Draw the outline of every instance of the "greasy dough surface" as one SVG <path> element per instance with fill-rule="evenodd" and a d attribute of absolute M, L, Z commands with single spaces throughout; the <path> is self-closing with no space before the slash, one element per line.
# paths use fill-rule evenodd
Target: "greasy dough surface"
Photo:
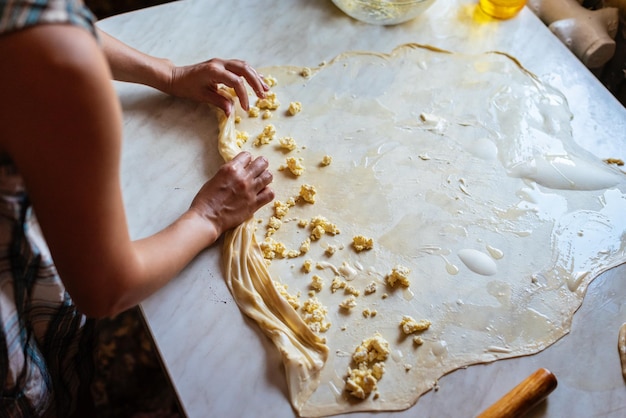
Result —
<path fill-rule="evenodd" d="M 360 410 L 400 410 L 415 404 L 421 394 L 433 388 L 441 376 L 463 366 L 539 352 L 566 334 L 588 284 L 599 273 L 626 260 L 626 175 L 580 148 L 573 142 L 568 107 L 563 96 L 523 69 L 516 60 L 498 52 L 467 57 L 417 45 L 403 45 L 389 54 L 348 52 L 302 76 L 303 68 L 286 66 L 261 69 L 279 82 L 272 88 L 280 105 L 269 119 L 251 117 L 237 107 L 241 121 L 235 125 L 234 117 L 221 119 L 220 152 L 227 161 L 243 149 L 270 159 L 277 201 L 298 197 L 303 183 L 315 187 L 315 203 L 297 199 L 271 237 L 295 255 L 265 260 L 259 244 L 264 242 L 274 207 L 270 204 L 225 238 L 224 261 L 227 283 L 242 311 L 253 318 L 278 347 L 284 360 L 292 404 L 301 416 L 320 416 Z M 355 348 L 378 332 L 389 344 L 390 353 L 384 364 L 384 374 L 373 393 L 361 401 L 343 391 Z M 295 310 L 273 285 L 274 280 L 287 286 L 286 291 L 303 304 L 311 291 L 327 311 L 328 331 L 314 332 L 302 319 L 302 309 Z M 311 241 L 309 251 L 299 256 L 301 245 L 311 235 L 310 220 L 321 215 L 340 230 L 337 234 L 326 233 Z M 387 284 L 386 277 L 397 265 L 409 268 L 408 287 Z M 339 307 L 351 295 L 345 288 L 330 291 L 335 276 L 359 292 L 352 310 Z M 404 317 L 431 322 L 428 328 L 407 336 L 400 325 Z M 253 143 L 270 122 L 276 128 L 275 138 L 262 146 Z M 374 240 L 372 250 L 355 251 L 352 239 L 358 235 Z M 291 156 L 305 168 L 299 176 L 281 168 Z M 297 146 L 292 151 L 279 147 L 279 137 L 292 136 Z M 293 116 L 286 114 L 290 102 L 301 102 L 301 111 Z M 237 133 L 248 132 L 249 141 L 238 145 Z M 321 164 L 325 155 L 333 158 L 329 165 Z M 311 271 L 303 268 L 306 259 L 312 261 Z M 374 281 L 376 291 L 365 291 Z"/>

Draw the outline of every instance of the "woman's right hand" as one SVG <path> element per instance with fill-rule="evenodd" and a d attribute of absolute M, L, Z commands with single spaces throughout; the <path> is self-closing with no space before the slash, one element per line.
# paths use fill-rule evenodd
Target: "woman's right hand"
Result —
<path fill-rule="evenodd" d="M 241 152 L 230 161 L 221 166 L 216 174 L 204 184 L 193 200 L 190 209 L 208 221 L 214 226 L 217 236 L 249 219 L 261 207 L 273 200 L 274 192 L 269 186 L 274 176 L 268 170 L 268 162 L 266 158 L 261 156 L 253 159 L 249 152 Z"/>

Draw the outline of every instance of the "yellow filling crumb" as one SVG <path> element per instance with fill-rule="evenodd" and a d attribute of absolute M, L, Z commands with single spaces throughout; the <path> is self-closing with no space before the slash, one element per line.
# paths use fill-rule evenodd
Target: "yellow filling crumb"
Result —
<path fill-rule="evenodd" d="M 371 282 L 365 287 L 364 292 L 366 295 L 374 293 L 377 289 L 377 285 L 376 282 Z"/>
<path fill-rule="evenodd" d="M 366 250 L 369 250 L 373 248 L 373 239 L 371 238 L 366 238 L 366 237 L 362 235 L 358 235 L 354 237 L 353 238 L 353 246 L 356 251 L 359 252 Z"/>
<path fill-rule="evenodd" d="M 337 247 L 334 245 L 328 245 L 325 249 L 325 254 L 328 256 L 332 256 L 337 251 Z"/>
<path fill-rule="evenodd" d="M 391 270 L 393 271 L 386 276 L 386 280 L 389 286 L 394 287 L 396 283 L 398 283 L 405 287 L 409 287 L 410 283 L 408 277 L 410 273 L 410 269 L 404 266 L 398 265 Z"/>
<path fill-rule="evenodd" d="M 293 137 L 280 137 L 279 140 L 280 147 L 285 150 L 292 151 L 296 149 L 297 145 Z"/>
<path fill-rule="evenodd" d="M 302 175 L 303 174 L 305 170 L 305 166 L 303 164 L 303 159 L 301 158 L 290 157 L 286 159 L 286 166 L 293 175 L 298 176 Z"/>
<path fill-rule="evenodd" d="M 263 77 L 263 80 L 268 87 L 275 87 L 278 83 L 276 78 L 270 75 Z"/>
<path fill-rule="evenodd" d="M 272 141 L 272 140 L 275 139 L 276 130 L 274 126 L 275 125 L 269 124 L 264 127 L 264 128 L 261 134 L 258 135 L 254 143 L 255 146 L 259 146 L 267 144 Z"/>
<path fill-rule="evenodd" d="M 246 143 L 247 142 L 249 138 L 249 134 L 247 132 L 243 131 L 236 131 L 236 142 L 237 146 L 242 147 L 244 143 Z"/>
<path fill-rule="evenodd" d="M 310 250 L 310 246 L 311 242 L 310 238 L 306 238 L 301 244 L 300 246 L 300 250 L 301 254 L 305 254 Z"/>
<path fill-rule="evenodd" d="M 299 196 L 301 198 L 306 202 L 311 204 L 315 203 L 315 198 L 317 191 L 315 187 L 311 185 L 307 184 L 303 184 L 300 189 Z"/>
<path fill-rule="evenodd" d="M 317 275 L 312 275 L 312 280 L 310 284 L 310 288 L 318 292 L 322 290 L 323 288 L 323 278 Z"/>
<path fill-rule="evenodd" d="M 287 250 L 283 244 L 274 240 L 271 238 L 267 237 L 264 241 L 260 243 L 260 247 L 263 254 L 264 258 L 270 260 L 275 258 L 278 256 L 283 257 L 287 254 Z"/>
<path fill-rule="evenodd" d="M 334 224 L 328 221 L 329 220 L 322 216 L 316 216 L 310 220 L 310 225 L 313 229 L 318 226 L 322 228 L 324 232 L 333 235 L 339 234 L 340 232 L 339 228 Z"/>
<path fill-rule="evenodd" d="M 272 216 L 269 221 L 268 224 L 268 228 L 272 229 L 275 231 L 279 229 L 282 225 L 282 221 L 278 218 L 274 216 Z"/>
<path fill-rule="evenodd" d="M 361 344 L 355 350 L 352 357 L 353 361 L 358 364 L 364 362 L 385 361 L 390 353 L 389 343 L 377 332 L 373 337 L 363 340 Z"/>
<path fill-rule="evenodd" d="M 257 107 L 262 110 L 276 110 L 280 106 L 280 102 L 278 101 L 275 92 L 267 92 L 265 98 L 258 99 L 256 106 Z"/>
<path fill-rule="evenodd" d="M 375 310 L 371 310 L 368 308 L 367 308 L 362 311 L 362 314 L 365 318 L 374 317 L 377 315 L 377 311 Z"/>
<path fill-rule="evenodd" d="M 346 286 L 348 284 L 339 277 L 337 275 L 333 280 L 331 284 L 331 292 L 334 293 L 338 290 L 340 289 L 344 289 Z"/>
<path fill-rule="evenodd" d="M 355 287 L 352 285 L 348 285 L 345 287 L 345 291 L 346 293 L 357 297 L 360 296 L 360 291 Z"/>
<path fill-rule="evenodd" d="M 302 106 L 300 102 L 296 101 L 297 102 L 290 102 L 289 106 L 287 110 L 287 114 L 290 116 L 294 116 L 300 112 L 301 112 L 302 108 Z"/>
<path fill-rule="evenodd" d="M 304 302 L 301 309 L 303 320 L 313 332 L 326 332 L 332 324 L 326 321 L 327 309 L 324 305 L 323 306 L 317 298 L 311 297 Z"/>
<path fill-rule="evenodd" d="M 340 303 L 339 306 L 340 308 L 346 310 L 350 310 L 357 306 L 356 298 L 353 296 L 349 296 Z"/>
<path fill-rule="evenodd" d="M 423 319 L 418 321 L 412 318 L 411 316 L 405 315 L 400 323 L 400 326 L 404 334 L 408 335 L 417 332 L 425 331 L 430 327 L 431 323 L 430 321 Z"/>
<path fill-rule="evenodd" d="M 290 198 L 287 202 L 283 202 L 279 200 L 275 200 L 273 204 L 274 208 L 274 213 L 276 217 L 280 219 L 284 218 L 287 214 L 290 208 L 294 206 L 295 205 L 295 201 L 291 199 Z"/>
<path fill-rule="evenodd" d="M 390 352 L 388 343 L 380 334 L 376 333 L 374 337 L 364 340 L 355 350 L 352 357 L 353 362 L 356 366 L 348 370 L 348 374 L 346 378 L 345 390 L 352 396 L 359 399 L 364 399 L 377 389 L 377 384 L 382 378 L 385 371 L 383 362 L 386 360 Z"/>
<path fill-rule="evenodd" d="M 260 113 L 260 109 L 259 108 L 255 106 L 251 106 L 248 111 L 248 116 L 251 117 L 258 117 Z"/>

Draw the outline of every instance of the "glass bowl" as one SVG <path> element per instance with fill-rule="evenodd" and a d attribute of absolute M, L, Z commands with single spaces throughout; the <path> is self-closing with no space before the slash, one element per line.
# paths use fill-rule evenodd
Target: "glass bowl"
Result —
<path fill-rule="evenodd" d="M 405 22 L 416 17 L 428 8 L 436 0 L 332 0 L 335 5 L 345 13 L 355 19 L 371 24 L 386 25 L 393 25 Z"/>

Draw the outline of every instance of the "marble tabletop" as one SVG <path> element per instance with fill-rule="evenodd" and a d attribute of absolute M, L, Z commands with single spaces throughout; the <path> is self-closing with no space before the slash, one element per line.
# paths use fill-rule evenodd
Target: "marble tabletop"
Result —
<path fill-rule="evenodd" d="M 601 158 L 626 158 L 626 110 L 527 8 L 512 20 L 478 22 L 473 17 L 475 2 L 468 0 L 439 0 L 421 16 L 403 25 L 388 27 L 368 25 L 347 17 L 328 0 L 183 0 L 101 20 L 99 27 L 144 52 L 171 59 L 178 64 L 188 64 L 215 57 L 244 59 L 256 67 L 279 65 L 315 66 L 347 50 L 390 51 L 399 44 L 415 42 L 460 52 L 504 51 L 516 57 L 526 68 L 564 93 L 574 116 L 572 122 L 575 141 Z M 294 417 L 287 395 L 285 379 L 278 352 L 252 321 L 242 315 L 225 285 L 220 266 L 220 242 L 198 256 L 174 281 L 142 303 L 141 308 L 186 414 L 191 417 L 221 416 L 238 417 Z M 409 410 L 393 413 L 377 413 L 376 417 L 464 417 L 478 414 L 541 366 L 551 370 L 559 380 L 557 389 L 528 415 L 534 417 L 620 417 L 626 415 L 626 385 L 622 377 L 617 350 L 617 333 L 626 316 L 626 264 L 603 273 L 592 282 L 580 310 L 575 315 L 571 332 L 540 354 L 461 369 L 441 378 L 438 390 L 427 393 Z M 137 239 L 162 229 L 187 207 L 198 189 L 222 162 L 216 150 L 217 124 L 212 108 L 172 98 L 143 86 L 115 83 L 124 112 L 124 142 L 122 168 L 123 189 L 131 233 Z M 352 414 L 358 418 L 371 414 Z"/>

